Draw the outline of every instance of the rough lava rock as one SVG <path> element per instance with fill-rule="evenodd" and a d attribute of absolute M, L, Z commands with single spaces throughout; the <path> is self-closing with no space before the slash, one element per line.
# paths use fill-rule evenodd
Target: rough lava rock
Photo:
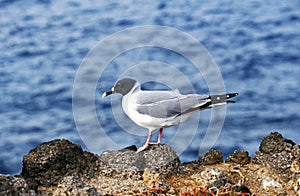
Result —
<path fill-rule="evenodd" d="M 263 139 L 260 145 L 259 150 L 261 152 L 265 154 L 278 153 L 288 150 L 288 151 L 293 150 L 290 148 L 297 144 L 295 144 L 292 140 L 291 140 L 284 138 L 283 137 L 280 133 L 276 132 L 271 132 L 269 135 L 264 138 Z"/>
<path fill-rule="evenodd" d="M 88 185 L 84 183 L 78 178 L 71 176 L 67 176 L 62 179 L 62 180 L 55 190 L 54 189 L 53 195 L 84 195 L 97 196 L 101 196 L 102 194 L 98 192 L 97 191 L 95 187 L 91 185 Z"/>
<path fill-rule="evenodd" d="M 261 143 L 258 152 L 256 152 L 252 159 L 252 163 L 261 164 L 270 169 L 280 177 L 283 181 L 288 182 L 293 177 L 294 173 L 291 167 L 294 162 L 299 162 L 300 158 L 300 147 L 291 140 L 284 138 L 280 133 L 276 132 L 272 132 L 272 133 L 264 138 Z"/>
<path fill-rule="evenodd" d="M 180 160 L 174 151 L 167 145 L 154 145 L 137 154 L 135 146 L 115 151 L 105 151 L 99 156 L 82 150 L 80 146 L 64 139 L 60 139 L 44 143 L 31 150 L 28 155 L 24 155 L 22 174 L 16 177 L 0 175 L 0 195 L 128 195 L 216 195 L 220 193 L 227 195 L 300 195 L 300 147 L 290 140 L 283 138 L 281 134 L 275 132 L 265 137 L 261 143 L 259 149 L 249 163 L 248 151 L 236 151 L 226 159 L 226 163 L 223 162 L 223 154 L 217 150 L 211 150 L 197 160 L 189 163 L 180 164 Z"/>
<path fill-rule="evenodd" d="M 132 178 L 137 180 L 142 179 L 143 174 L 146 169 L 156 173 L 163 177 L 165 177 L 176 174 L 178 170 L 180 163 L 179 157 L 177 156 L 175 151 L 173 151 L 171 147 L 167 145 L 151 145 L 149 148 L 141 152 L 136 153 L 136 147 L 134 146 L 128 147 L 124 149 L 116 151 L 107 151 L 103 152 L 100 156 L 100 160 L 105 163 L 113 170 L 112 175 L 120 177 L 124 179 L 128 178 Z"/>
<path fill-rule="evenodd" d="M 223 163 L 223 156 L 221 151 L 217 150 L 211 150 L 207 152 L 204 156 L 200 156 L 198 160 L 199 164 L 204 165 L 212 165 L 220 163 Z"/>
<path fill-rule="evenodd" d="M 36 148 L 32 149 L 29 153 L 23 157 L 23 166 L 21 176 L 25 179 L 28 184 L 30 188 L 35 189 L 39 186 L 47 187 L 59 184 L 60 180 L 62 180 L 64 176 L 70 176 L 90 178 L 94 176 L 94 168 L 96 168 L 97 156 L 87 152 L 83 152 L 82 148 L 78 145 L 64 139 L 58 139 L 53 141 L 40 144 Z"/>
<path fill-rule="evenodd" d="M 29 187 L 25 180 L 22 178 L 21 178 L 10 176 L 0 174 L 0 195 L 18 195 L 29 196 L 33 196 L 37 195 L 34 190 L 29 189 Z"/>
<path fill-rule="evenodd" d="M 246 151 L 234 151 L 234 153 L 229 156 L 226 160 L 225 162 L 227 163 L 231 163 L 242 164 L 242 165 L 250 163 L 251 158 L 250 160 L 249 153 Z"/>

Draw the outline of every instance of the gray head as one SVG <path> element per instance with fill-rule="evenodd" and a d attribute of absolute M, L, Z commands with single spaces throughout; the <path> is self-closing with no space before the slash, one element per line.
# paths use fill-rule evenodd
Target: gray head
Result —
<path fill-rule="evenodd" d="M 111 94 L 115 93 L 119 93 L 123 95 L 123 96 L 130 92 L 137 82 L 136 80 L 129 78 L 124 78 L 116 82 L 115 86 L 110 90 L 108 91 L 103 93 L 102 98 L 103 98 Z"/>

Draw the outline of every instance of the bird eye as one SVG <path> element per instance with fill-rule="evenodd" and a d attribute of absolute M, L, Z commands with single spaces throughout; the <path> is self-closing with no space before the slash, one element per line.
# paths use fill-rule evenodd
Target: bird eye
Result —
<path fill-rule="evenodd" d="M 122 83 L 118 82 L 117 85 L 120 89 L 122 87 Z"/>

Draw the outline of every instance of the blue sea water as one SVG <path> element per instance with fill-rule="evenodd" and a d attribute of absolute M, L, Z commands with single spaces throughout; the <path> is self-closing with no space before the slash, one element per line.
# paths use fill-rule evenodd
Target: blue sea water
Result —
<path fill-rule="evenodd" d="M 77 129 L 73 114 L 72 101 L 73 87 L 77 71 L 85 57 L 100 41 L 115 33 L 125 29 L 145 25 L 159 25 L 175 28 L 192 36 L 207 49 L 217 64 L 223 77 L 227 92 L 239 92 L 239 96 L 235 99 L 237 103 L 227 107 L 226 117 L 222 131 L 213 147 L 222 151 L 226 157 L 235 149 L 249 151 L 251 155 L 257 150 L 261 139 L 272 131 L 278 131 L 288 138 L 300 144 L 300 32 L 300 1 L 179 1 L 175 2 L 163 1 L 81 1 L 77 0 L 55 1 L 16 1 L 0 0 L 0 168 L 0 174 L 18 174 L 21 170 L 23 156 L 40 143 L 62 137 L 82 145 L 85 150 L 89 150 Z M 111 68 L 105 71 L 105 77 L 97 84 L 96 111 L 99 121 L 106 121 L 106 134 L 122 148 L 133 144 L 140 146 L 145 142 L 147 131 L 142 129 L 140 134 L 126 133 L 120 129 L 113 118 L 110 99 L 100 101 L 101 91 L 110 89 L 116 80 L 124 70 L 122 64 L 127 66 L 147 61 L 164 62 L 171 64 L 178 64 L 177 68 L 197 87 L 196 92 L 208 93 L 203 79 L 197 77 L 187 64 L 191 63 L 174 53 L 155 48 L 129 51 L 112 62 Z M 200 144 L 209 119 L 210 111 L 205 111 L 200 113 L 201 121 L 196 134 L 185 151 L 180 154 L 181 162 L 197 159 Z M 165 130 L 163 142 L 171 139 L 173 127 Z M 143 86 L 148 89 L 164 87 L 156 84 L 148 83 Z"/>

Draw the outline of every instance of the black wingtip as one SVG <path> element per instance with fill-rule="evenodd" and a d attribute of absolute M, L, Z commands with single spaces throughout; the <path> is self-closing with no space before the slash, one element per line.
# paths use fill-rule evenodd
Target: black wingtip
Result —
<path fill-rule="evenodd" d="M 226 94 L 226 99 L 228 99 L 234 97 L 238 95 L 238 93 L 228 93 L 230 94 Z"/>

